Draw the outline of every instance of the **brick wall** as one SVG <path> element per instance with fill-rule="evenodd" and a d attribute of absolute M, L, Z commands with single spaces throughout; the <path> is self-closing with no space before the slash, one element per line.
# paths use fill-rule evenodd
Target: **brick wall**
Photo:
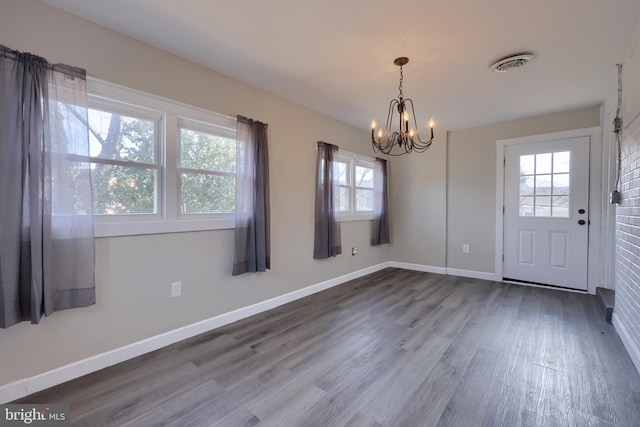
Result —
<path fill-rule="evenodd" d="M 615 285 L 616 297 L 614 313 L 614 324 L 637 367 L 640 371 L 640 42 L 640 37 L 635 36 L 630 51 L 623 63 L 623 104 L 622 115 L 623 121 L 621 190 L 623 194 L 623 202 L 616 209 L 616 240 Z"/>

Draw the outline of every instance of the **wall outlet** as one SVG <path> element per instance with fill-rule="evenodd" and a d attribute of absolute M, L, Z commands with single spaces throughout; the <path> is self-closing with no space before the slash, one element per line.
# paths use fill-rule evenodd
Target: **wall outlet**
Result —
<path fill-rule="evenodd" d="M 470 245 L 468 244 L 463 244 L 462 251 L 462 252 L 466 254 L 470 252 Z"/>
<path fill-rule="evenodd" d="M 182 293 L 182 284 L 181 280 L 176 282 L 172 282 L 171 285 L 171 298 L 180 297 Z"/>
<path fill-rule="evenodd" d="M 357 253 L 357 249 L 356 247 L 352 247 L 352 252 L 351 250 L 352 256 L 355 256 Z"/>

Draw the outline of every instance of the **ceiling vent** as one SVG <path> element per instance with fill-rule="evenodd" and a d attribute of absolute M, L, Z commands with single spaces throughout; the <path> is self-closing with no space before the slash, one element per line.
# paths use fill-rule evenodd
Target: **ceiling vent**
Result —
<path fill-rule="evenodd" d="M 489 68 L 494 71 L 502 73 L 510 71 L 514 69 L 519 68 L 525 65 L 534 58 L 534 54 L 530 52 L 521 52 L 523 53 L 512 54 L 501 59 L 492 64 Z"/>

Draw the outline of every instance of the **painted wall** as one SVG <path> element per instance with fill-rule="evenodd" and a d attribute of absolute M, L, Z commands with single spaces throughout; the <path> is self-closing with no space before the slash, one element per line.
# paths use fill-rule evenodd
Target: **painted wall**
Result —
<path fill-rule="evenodd" d="M 621 116 L 623 120 L 621 190 L 623 194 L 623 202 L 617 206 L 616 221 L 615 305 L 613 322 L 636 366 L 640 371 L 640 178 L 640 21 L 628 46 L 628 53 L 623 63 L 623 104 Z"/>
<path fill-rule="evenodd" d="M 448 268 L 493 273 L 495 269 L 496 149 L 496 140 L 600 126 L 600 105 L 585 108 L 467 129 L 449 132 L 447 160 L 447 243 L 446 260 Z M 462 251 L 463 244 L 470 244 L 470 252 L 466 255 Z"/>
<path fill-rule="evenodd" d="M 431 147 L 427 152 L 408 156 L 393 157 L 390 162 L 390 207 L 391 229 L 391 260 L 406 263 L 424 266 L 445 268 L 446 226 L 446 171 L 447 133 L 439 130 Z"/>
<path fill-rule="evenodd" d="M 344 248 L 359 247 L 358 256 L 345 254 L 331 260 L 312 260 L 314 214 L 315 144 L 318 139 L 331 142 L 349 151 L 371 156 L 368 132 L 351 127 L 267 93 L 34 0 L 3 2 L 0 15 L 0 43 L 11 48 L 40 55 L 49 60 L 85 68 L 91 76 L 228 115 L 240 114 L 267 122 L 269 126 L 271 172 L 272 270 L 264 273 L 231 277 L 233 230 L 103 238 L 97 239 L 97 305 L 88 308 L 57 312 L 36 326 L 24 323 L 0 331 L 0 385 L 31 376 L 198 321 L 387 261 L 389 246 L 370 247 L 370 221 L 344 222 L 342 241 Z M 183 297 L 170 299 L 170 281 L 183 281 Z"/>

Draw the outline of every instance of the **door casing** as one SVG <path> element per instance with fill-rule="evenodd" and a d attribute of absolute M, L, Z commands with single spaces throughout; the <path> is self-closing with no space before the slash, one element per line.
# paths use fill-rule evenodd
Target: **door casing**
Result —
<path fill-rule="evenodd" d="M 504 199 L 505 146 L 519 144 L 526 144 L 546 142 L 552 140 L 582 137 L 588 137 L 591 151 L 589 170 L 589 201 L 590 223 L 588 250 L 588 271 L 587 286 L 589 294 L 595 294 L 595 289 L 599 284 L 601 266 L 599 261 L 601 249 L 601 223 L 603 199 L 607 195 L 603 193 L 602 180 L 603 161 L 602 157 L 602 128 L 599 126 L 568 131 L 500 140 L 496 140 L 496 228 L 495 251 L 495 276 L 497 281 L 503 281 L 503 255 L 504 221 L 503 213 Z"/>

